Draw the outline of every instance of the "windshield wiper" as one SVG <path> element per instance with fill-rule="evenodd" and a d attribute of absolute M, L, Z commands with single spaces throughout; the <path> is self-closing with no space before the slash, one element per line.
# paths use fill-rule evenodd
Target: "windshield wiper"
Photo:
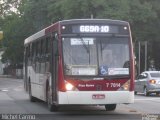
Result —
<path fill-rule="evenodd" d="M 88 42 L 88 48 L 86 45 L 83 39 L 83 38 L 80 37 L 80 39 L 82 43 L 84 48 L 86 49 L 87 53 L 90 53 L 89 47 L 88 49 L 89 45 L 89 40 Z"/>
<path fill-rule="evenodd" d="M 88 48 L 82 37 L 80 37 L 81 43 L 82 41 L 83 46 L 86 50 L 89 55 L 89 66 L 90 64 L 90 53 L 89 40 L 88 43 Z"/>
<path fill-rule="evenodd" d="M 129 78 L 129 75 L 118 75 L 114 76 L 104 76 L 105 79 L 118 79 Z"/>

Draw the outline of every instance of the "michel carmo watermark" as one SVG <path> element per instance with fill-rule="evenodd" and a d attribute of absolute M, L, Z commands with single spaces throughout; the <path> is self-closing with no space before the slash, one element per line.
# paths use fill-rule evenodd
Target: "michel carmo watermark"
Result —
<path fill-rule="evenodd" d="M 4 120 L 36 120 L 36 116 L 35 115 L 25 114 L 1 114 L 1 119 Z"/>
<path fill-rule="evenodd" d="M 160 120 L 160 115 L 150 114 L 143 114 L 142 116 L 142 120 Z"/>

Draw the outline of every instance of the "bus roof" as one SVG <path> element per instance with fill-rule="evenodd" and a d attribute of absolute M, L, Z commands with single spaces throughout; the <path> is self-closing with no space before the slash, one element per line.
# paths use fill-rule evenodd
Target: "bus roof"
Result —
<path fill-rule="evenodd" d="M 79 23 L 83 22 L 88 23 L 86 22 L 90 23 L 92 20 L 92 23 L 96 23 L 99 22 L 104 23 L 109 22 L 107 23 L 111 23 L 115 24 L 113 23 L 119 24 L 117 23 L 125 25 L 123 24 L 126 24 L 127 26 L 128 22 L 126 21 L 119 20 L 105 19 L 69 19 L 71 20 L 66 20 L 58 21 L 63 24 L 64 22 L 66 24 L 71 22 L 74 23 Z"/>
<path fill-rule="evenodd" d="M 91 23 L 92 20 L 92 23 L 96 23 L 101 22 L 102 24 L 107 22 L 108 23 L 113 24 L 126 25 L 130 24 L 128 22 L 120 20 L 105 19 L 71 19 L 69 20 L 65 20 L 59 21 L 54 24 L 51 25 L 46 28 L 45 28 L 38 32 L 25 39 L 24 44 L 25 45 L 35 40 L 44 36 L 46 32 L 46 30 L 50 29 L 51 28 L 56 24 L 59 23 L 63 25 L 64 24 L 70 24 L 70 23 L 74 24 L 78 23 L 76 24 L 84 22 L 82 23 Z"/>
<path fill-rule="evenodd" d="M 39 38 L 45 35 L 45 29 L 42 30 L 36 33 L 25 39 L 24 44 L 30 43 L 30 42 Z"/>

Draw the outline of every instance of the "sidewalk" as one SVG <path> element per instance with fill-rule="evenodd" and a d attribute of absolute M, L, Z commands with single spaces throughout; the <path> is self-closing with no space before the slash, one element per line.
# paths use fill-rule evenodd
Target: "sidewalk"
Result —
<path fill-rule="evenodd" d="M 14 76 L 8 75 L 0 75 L 0 78 L 12 78 Z"/>
<path fill-rule="evenodd" d="M 18 76 L 8 75 L 0 75 L 0 78 L 14 78 L 19 79 L 23 79 L 23 77 L 22 76 Z"/>

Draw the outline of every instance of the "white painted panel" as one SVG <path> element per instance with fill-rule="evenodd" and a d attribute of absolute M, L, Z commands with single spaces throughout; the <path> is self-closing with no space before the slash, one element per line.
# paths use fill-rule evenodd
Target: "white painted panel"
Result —
<path fill-rule="evenodd" d="M 35 73 L 35 72 L 31 66 L 29 67 L 28 68 L 28 77 L 30 77 L 31 82 L 32 86 L 31 84 L 32 93 L 32 97 L 33 96 L 42 100 L 45 100 L 46 94 L 45 96 L 45 91 L 46 87 L 45 89 L 46 78 L 45 74 L 43 74 Z"/>
<path fill-rule="evenodd" d="M 78 104 L 83 105 L 84 104 L 96 105 L 103 104 L 101 105 L 106 104 L 112 104 L 129 103 L 133 103 L 134 101 L 134 92 L 124 91 L 69 91 L 65 92 L 59 92 L 59 104 L 73 104 L 80 105 Z M 105 98 L 103 99 L 92 99 L 92 95 L 95 94 L 104 94 L 105 96 Z"/>

